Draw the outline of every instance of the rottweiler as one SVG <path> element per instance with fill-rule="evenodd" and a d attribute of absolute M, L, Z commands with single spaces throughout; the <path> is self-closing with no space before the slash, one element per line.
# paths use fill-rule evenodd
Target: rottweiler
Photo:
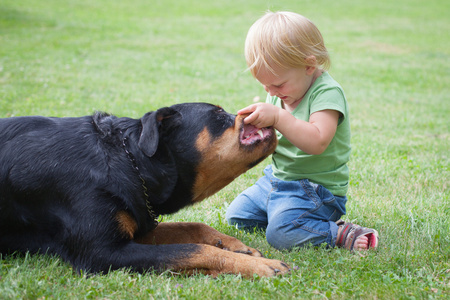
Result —
<path fill-rule="evenodd" d="M 228 113 L 218 106 L 205 103 L 183 103 L 148 112 L 140 120 L 97 112 L 90 116 L 60 118 L 36 116 L 13 117 L 0 119 L 0 253 L 46 253 L 59 256 L 73 265 L 76 270 L 97 273 L 123 268 L 139 272 L 171 270 L 190 274 L 198 272 L 215 276 L 222 273 L 267 276 L 290 272 L 288 265 L 280 261 L 263 258 L 259 251 L 245 245 L 236 238 L 223 234 L 202 223 L 157 222 L 159 216 L 176 212 L 182 208 L 199 202 L 218 191 L 240 175 L 260 162 L 273 152 L 277 143 L 273 128 L 260 129 L 243 123 L 243 117 Z"/>

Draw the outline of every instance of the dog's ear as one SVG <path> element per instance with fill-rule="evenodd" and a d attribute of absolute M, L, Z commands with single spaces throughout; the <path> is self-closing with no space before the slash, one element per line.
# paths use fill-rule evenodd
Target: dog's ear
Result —
<path fill-rule="evenodd" d="M 177 126 L 180 122 L 181 117 L 180 113 L 173 109 L 169 107 L 161 108 L 154 112 L 150 112 L 144 115 L 141 119 L 142 127 L 142 131 L 139 140 L 138 145 L 140 149 L 146 156 L 151 157 L 154 155 L 158 148 L 160 134 L 161 128 L 168 129 L 167 127 Z"/>

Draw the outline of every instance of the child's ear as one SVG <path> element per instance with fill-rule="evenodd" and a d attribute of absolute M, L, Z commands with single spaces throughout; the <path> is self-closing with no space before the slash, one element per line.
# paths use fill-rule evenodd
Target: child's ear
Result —
<path fill-rule="evenodd" d="M 306 60 L 305 59 L 307 65 L 306 66 L 307 75 L 313 75 L 317 67 L 317 60 L 315 56 L 313 55 L 311 55 L 307 57 Z"/>

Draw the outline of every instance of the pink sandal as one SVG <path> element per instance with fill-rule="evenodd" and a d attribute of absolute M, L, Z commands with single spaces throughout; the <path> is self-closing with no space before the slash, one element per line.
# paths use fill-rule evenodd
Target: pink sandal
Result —
<path fill-rule="evenodd" d="M 363 236 L 367 236 L 369 241 L 369 248 L 376 248 L 378 245 L 378 232 L 374 229 L 364 227 L 351 223 L 347 223 L 342 220 L 339 220 L 335 223 L 340 227 L 341 227 L 336 240 L 336 246 L 339 247 L 345 248 L 351 251 L 354 249 L 354 244 L 358 237 Z"/>

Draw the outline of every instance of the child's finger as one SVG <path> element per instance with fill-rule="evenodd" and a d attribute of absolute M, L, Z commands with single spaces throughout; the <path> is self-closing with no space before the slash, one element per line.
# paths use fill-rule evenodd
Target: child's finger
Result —
<path fill-rule="evenodd" d="M 244 119 L 244 123 L 247 124 L 251 124 L 258 118 L 258 114 L 256 113 L 252 113 Z"/>

